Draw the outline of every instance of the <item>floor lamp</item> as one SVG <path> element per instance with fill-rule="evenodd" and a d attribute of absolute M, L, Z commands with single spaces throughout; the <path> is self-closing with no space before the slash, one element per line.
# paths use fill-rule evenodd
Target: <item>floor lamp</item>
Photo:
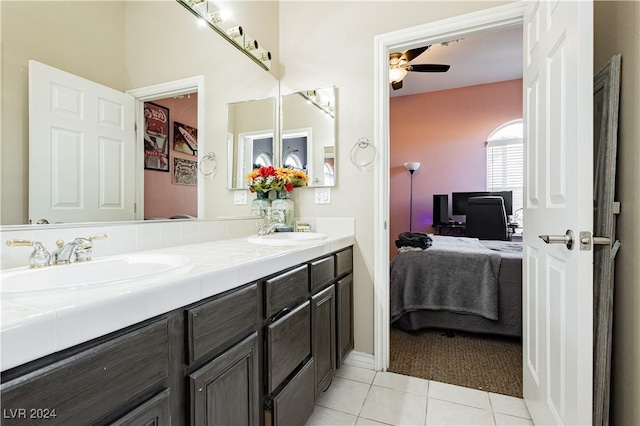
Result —
<path fill-rule="evenodd" d="M 410 228 L 409 230 L 411 233 L 412 229 L 412 211 L 413 187 L 413 173 L 420 167 L 420 163 L 418 162 L 405 162 L 404 167 L 409 171 L 411 176 L 410 191 Z"/>

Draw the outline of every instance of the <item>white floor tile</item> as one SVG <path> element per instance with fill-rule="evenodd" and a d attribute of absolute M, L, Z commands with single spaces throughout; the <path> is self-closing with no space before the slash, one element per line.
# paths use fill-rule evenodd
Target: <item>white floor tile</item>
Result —
<path fill-rule="evenodd" d="M 336 371 L 335 376 L 356 381 L 365 383 L 370 384 L 372 383 L 376 374 L 374 370 L 343 364 L 340 369 Z"/>
<path fill-rule="evenodd" d="M 330 386 L 326 391 L 320 394 L 316 401 L 316 405 L 350 414 L 357 416 L 360 412 L 370 387 L 370 385 L 363 383 L 345 379 L 334 377 Z"/>
<path fill-rule="evenodd" d="M 427 404 L 426 425 L 472 425 L 476 426 L 485 425 L 495 425 L 494 421 L 493 412 L 465 405 L 461 405 L 455 403 L 437 399 L 429 398 Z"/>
<path fill-rule="evenodd" d="M 394 425 L 424 425 L 425 420 L 426 402 L 426 398 L 418 395 L 413 394 L 376 386 L 372 386 L 366 399 L 360 415 L 362 417 Z"/>
<path fill-rule="evenodd" d="M 433 381 L 430 381 L 428 397 L 466 405 L 479 408 L 484 410 L 491 411 L 491 406 L 488 394 L 487 392 L 469 388 Z"/>
<path fill-rule="evenodd" d="M 357 417 L 355 416 L 316 405 L 314 408 L 314 412 L 307 422 L 305 426 L 352 426 L 356 424 Z"/>
<path fill-rule="evenodd" d="M 378 372 L 375 376 L 374 385 L 420 395 L 426 397 L 428 392 L 429 381 L 424 379 L 388 372 Z"/>
<path fill-rule="evenodd" d="M 387 424 L 368 419 L 362 417 L 358 417 L 355 426 L 388 426 Z"/>
<path fill-rule="evenodd" d="M 532 426 L 535 424 L 531 420 L 499 413 L 494 413 L 496 424 L 498 426 L 518 426 L 523 425 Z"/>
<path fill-rule="evenodd" d="M 500 394 L 490 393 L 489 395 L 493 411 L 497 413 L 506 414 L 527 419 L 531 419 L 530 414 L 523 399 Z"/>

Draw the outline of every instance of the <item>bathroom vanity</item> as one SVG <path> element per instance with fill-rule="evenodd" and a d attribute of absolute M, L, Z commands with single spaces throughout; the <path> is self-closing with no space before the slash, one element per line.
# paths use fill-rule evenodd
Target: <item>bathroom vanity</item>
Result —
<path fill-rule="evenodd" d="M 198 277 L 202 294 L 214 293 L 89 340 L 3 370 L 1 389 L 3 425 L 68 424 L 141 425 L 281 425 L 304 424 L 313 411 L 315 397 L 330 386 L 333 375 L 353 345 L 353 237 L 341 237 L 295 247 L 258 247 L 247 244 L 248 262 L 234 266 L 197 265 L 189 274 Z M 148 302 L 160 288 L 148 284 L 143 291 Z M 238 283 L 217 285 L 208 281 L 221 279 L 234 276 Z M 242 275 L 261 274 L 265 274 L 242 282 Z M 243 241 L 226 247 L 245 247 Z M 217 259 L 216 265 L 226 263 Z"/>

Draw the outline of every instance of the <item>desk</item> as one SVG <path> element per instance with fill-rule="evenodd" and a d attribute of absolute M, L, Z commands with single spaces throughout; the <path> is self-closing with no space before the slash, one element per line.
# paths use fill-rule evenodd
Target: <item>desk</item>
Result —
<path fill-rule="evenodd" d="M 439 235 L 464 235 L 465 228 L 465 224 L 455 223 L 446 223 L 444 224 L 432 224 L 431 226 L 437 230 Z"/>

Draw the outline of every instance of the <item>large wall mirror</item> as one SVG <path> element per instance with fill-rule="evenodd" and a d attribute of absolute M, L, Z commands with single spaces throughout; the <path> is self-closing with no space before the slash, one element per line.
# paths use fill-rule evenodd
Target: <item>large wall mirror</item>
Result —
<path fill-rule="evenodd" d="M 336 141 L 335 118 L 336 99 L 334 87 L 325 87 L 298 92 L 282 96 L 281 120 L 282 126 L 281 144 L 279 152 L 282 165 L 305 171 L 309 176 L 309 186 L 316 187 L 336 186 L 336 159 L 335 155 Z"/>
<path fill-rule="evenodd" d="M 226 166 L 228 132 L 227 106 L 257 99 L 278 99 L 279 83 L 276 77 L 253 62 L 250 58 L 206 26 L 200 25 L 197 18 L 176 1 L 154 2 L 115 0 L 90 2 L 66 1 L 1 2 L 2 69 L 1 176 L 1 225 L 25 225 L 29 220 L 29 128 L 28 61 L 33 60 L 122 92 L 127 92 L 199 76 L 204 77 L 203 92 L 196 95 L 207 119 L 198 130 L 198 156 L 215 153 L 219 164 L 217 177 L 197 178 L 198 218 L 229 216 L 233 203 L 221 198 L 227 197 Z M 142 192 L 144 158 L 142 152 L 136 154 L 136 176 L 123 180 Z M 69 170 L 69 175 L 83 180 L 81 163 L 77 170 Z M 75 222 L 93 222 L 97 219 L 80 214 Z M 178 107 L 171 107 L 170 117 L 178 117 Z M 276 129 L 273 113 L 271 129 Z M 151 171 L 159 176 L 164 171 Z M 260 130 L 270 127 L 265 123 Z"/>

